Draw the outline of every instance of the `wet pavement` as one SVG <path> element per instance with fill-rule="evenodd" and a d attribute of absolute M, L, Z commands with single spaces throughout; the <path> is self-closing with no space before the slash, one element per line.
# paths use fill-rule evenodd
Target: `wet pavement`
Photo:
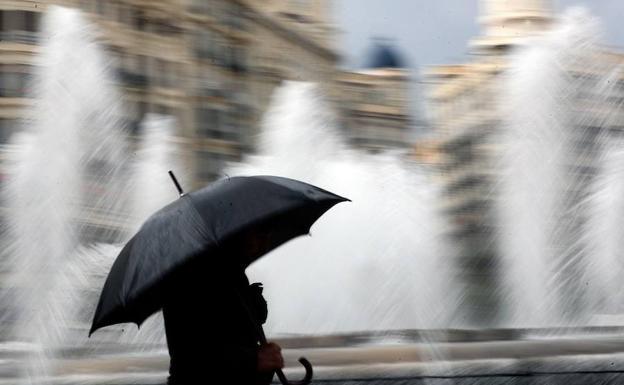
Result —
<path fill-rule="evenodd" d="M 315 366 L 315 384 L 431 384 L 556 384 L 568 385 L 607 384 L 624 384 L 624 336 L 607 336 L 583 336 L 504 341 L 406 343 L 389 340 L 370 340 L 365 344 L 350 346 L 331 346 L 336 344 L 327 342 L 311 344 L 316 347 L 304 347 L 294 339 L 282 340 L 282 344 L 293 347 L 284 350 L 289 378 L 297 379 L 302 376 L 296 358 L 306 356 Z M 53 376 L 47 379 L 50 384 L 86 384 L 98 385 L 111 384 L 166 384 L 168 358 L 166 350 L 138 353 L 115 351 L 96 354 L 78 351 L 54 362 Z M 3 344 L 0 348 L 0 385 L 19 385 L 26 382 L 21 380 L 19 367 L 30 350 L 27 345 Z"/>

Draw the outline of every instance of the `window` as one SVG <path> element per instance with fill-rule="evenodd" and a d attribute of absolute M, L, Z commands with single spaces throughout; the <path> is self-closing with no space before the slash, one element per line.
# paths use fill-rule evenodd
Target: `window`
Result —
<path fill-rule="evenodd" d="M 197 33 L 195 37 L 195 42 L 194 47 L 196 56 L 203 59 L 214 59 L 216 56 L 216 49 L 217 44 L 215 35 L 211 31 L 207 30 L 202 30 Z"/>
<path fill-rule="evenodd" d="M 166 105 L 160 104 L 151 104 L 150 107 L 150 111 L 151 113 L 155 113 L 161 115 L 171 116 L 173 111 L 174 110 L 170 107 Z"/>
<path fill-rule="evenodd" d="M 247 66 L 245 52 L 242 48 L 238 47 L 232 47 L 231 50 L 232 60 L 231 65 L 231 69 L 237 72 L 246 72 Z"/>
<path fill-rule="evenodd" d="M 309 0 L 291 0 L 290 3 L 290 9 L 294 10 L 296 12 L 302 12 L 306 10 L 309 4 Z"/>
<path fill-rule="evenodd" d="M 208 9 L 208 1 L 204 0 L 189 0 L 189 10 L 193 13 L 197 12 L 198 13 L 207 13 Z"/>
<path fill-rule="evenodd" d="M 181 27 L 162 20 L 152 22 L 154 23 L 153 28 L 155 32 L 161 35 L 166 36 L 174 36 L 179 34 L 183 32 Z"/>
<path fill-rule="evenodd" d="M 222 138 L 226 140 L 233 141 L 238 141 L 239 139 L 238 126 L 239 128 L 239 113 L 236 108 L 231 108 L 224 113 L 222 128 Z"/>
<path fill-rule="evenodd" d="M 136 7 L 137 6 L 133 6 L 131 10 L 131 15 L 132 23 L 134 28 L 140 31 L 144 31 L 146 27 L 146 18 L 144 12 Z"/>
<path fill-rule="evenodd" d="M 119 72 L 120 80 L 125 86 L 132 88 L 144 88 L 149 84 L 149 80 L 146 75 L 147 71 L 147 60 L 146 56 L 125 53 L 119 58 L 124 61 L 121 63 Z"/>
<path fill-rule="evenodd" d="M 9 119 L 0 118 L 0 143 L 5 144 L 9 142 L 16 128 L 16 124 L 17 124 L 15 120 Z"/>
<path fill-rule="evenodd" d="M 11 41 L 23 43 L 37 43 L 37 34 L 40 24 L 40 14 L 36 12 L 24 11 L 0 11 L 0 25 L 1 39 Z"/>
<path fill-rule="evenodd" d="M 106 17 L 107 13 L 108 4 L 107 4 L 109 0 L 96 0 L 96 13 L 100 15 Z"/>
<path fill-rule="evenodd" d="M 366 103 L 375 104 L 382 104 L 384 97 L 383 91 L 382 91 L 378 89 L 370 89 L 365 91 L 365 93 L 363 97 L 363 101 Z"/>
<path fill-rule="evenodd" d="M 195 118 L 198 136 L 203 137 L 216 138 L 220 138 L 220 129 L 219 131 L 221 117 L 221 113 L 219 110 L 210 108 L 198 108 L 195 112 Z"/>
<path fill-rule="evenodd" d="M 136 135 L 139 129 L 139 125 L 147 111 L 147 104 L 142 101 L 136 101 L 126 100 L 124 104 L 127 115 L 127 122 L 130 130 L 132 134 Z"/>
<path fill-rule="evenodd" d="M 238 141 L 240 137 L 238 130 L 239 113 L 234 109 L 224 110 L 209 108 L 198 108 L 195 113 L 196 121 L 197 133 L 200 137 L 217 139 L 229 141 Z"/>
<path fill-rule="evenodd" d="M 165 86 L 170 87 L 175 87 L 176 85 L 179 81 L 179 64 L 174 62 L 169 62 L 167 68 L 167 70 L 164 75 L 164 82 Z"/>
<path fill-rule="evenodd" d="M 0 97 L 25 97 L 28 92 L 28 88 L 30 81 L 30 67 L 19 65 L 2 65 L 0 68 Z"/>
<path fill-rule="evenodd" d="M 245 27 L 243 11 L 238 4 L 232 2 L 228 2 L 225 4 L 227 7 L 222 15 L 224 24 L 235 29 L 239 30 L 243 30 Z"/>
<path fill-rule="evenodd" d="M 197 178 L 202 181 L 208 182 L 225 177 L 223 170 L 227 165 L 227 162 L 238 161 L 238 155 L 232 154 L 199 150 L 196 157 L 197 163 Z"/>
<path fill-rule="evenodd" d="M 132 12 L 130 6 L 127 5 L 123 3 L 120 3 L 117 8 L 117 21 L 123 24 L 130 25 L 132 24 Z"/>
<path fill-rule="evenodd" d="M 92 12 L 94 9 L 94 0 L 81 0 L 80 3 L 81 8 L 85 11 L 88 12 Z"/>
<path fill-rule="evenodd" d="M 168 86 L 167 80 L 168 65 L 166 61 L 159 59 L 155 59 L 155 66 L 156 68 L 153 74 L 154 79 L 153 83 L 157 84 L 156 85 L 165 87 Z"/>
<path fill-rule="evenodd" d="M 141 74 L 143 74 L 147 73 L 148 69 L 148 57 L 144 55 L 132 55 L 129 69 L 133 72 Z"/>
<path fill-rule="evenodd" d="M 222 154 L 213 152 L 205 151 L 199 151 L 197 158 L 197 179 L 204 181 L 212 181 L 221 178 L 221 171 L 225 164 L 225 160 Z"/>

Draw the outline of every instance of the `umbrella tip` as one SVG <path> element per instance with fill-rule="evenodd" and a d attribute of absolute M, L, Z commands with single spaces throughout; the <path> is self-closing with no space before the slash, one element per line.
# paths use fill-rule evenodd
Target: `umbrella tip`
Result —
<path fill-rule="evenodd" d="M 184 195 L 184 192 L 179 183 L 172 170 L 169 170 L 168 173 L 170 176 L 175 186 L 178 191 L 179 195 L 182 196 Z"/>
<path fill-rule="evenodd" d="M 346 197 L 340 195 L 336 195 L 339 199 L 339 203 L 346 202 L 352 202 L 352 200 Z"/>

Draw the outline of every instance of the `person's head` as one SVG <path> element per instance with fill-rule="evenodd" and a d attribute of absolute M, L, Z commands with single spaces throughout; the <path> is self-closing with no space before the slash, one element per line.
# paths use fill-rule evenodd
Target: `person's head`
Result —
<path fill-rule="evenodd" d="M 232 245 L 232 249 L 233 255 L 242 265 L 247 266 L 268 252 L 271 246 L 271 239 L 272 231 L 253 231 L 251 232 L 247 232 L 233 240 Z"/>

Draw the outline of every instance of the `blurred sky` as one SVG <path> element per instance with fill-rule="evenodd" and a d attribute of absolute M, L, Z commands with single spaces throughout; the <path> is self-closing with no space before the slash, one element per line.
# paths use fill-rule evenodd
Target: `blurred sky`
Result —
<path fill-rule="evenodd" d="M 478 0 L 334 0 L 334 19 L 343 31 L 339 40 L 340 49 L 345 56 L 343 66 L 351 68 L 363 67 L 365 55 L 370 47 L 371 38 L 376 37 L 392 38 L 401 50 L 410 67 L 415 69 L 434 64 L 457 63 L 466 60 L 468 41 L 480 32 L 477 24 Z M 618 46 L 624 53 L 624 0 L 553 0 L 559 13 L 569 6 L 578 5 L 586 7 L 603 21 L 607 44 Z"/>

